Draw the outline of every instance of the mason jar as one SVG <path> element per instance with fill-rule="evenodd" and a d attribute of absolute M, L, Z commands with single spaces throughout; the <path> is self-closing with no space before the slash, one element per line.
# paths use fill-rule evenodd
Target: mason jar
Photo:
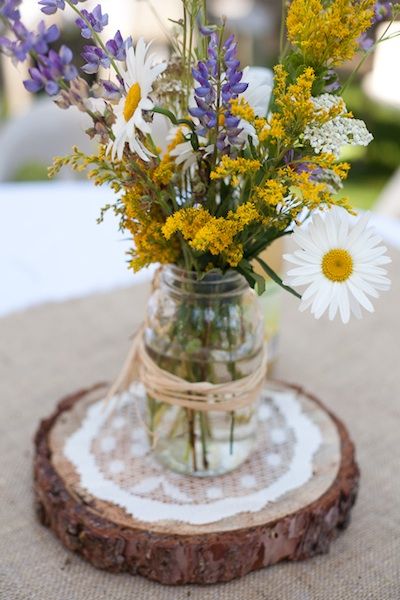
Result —
<path fill-rule="evenodd" d="M 231 382 L 250 375 L 262 367 L 264 347 L 264 321 L 257 295 L 249 286 L 245 278 L 235 271 L 202 273 L 190 272 L 174 266 L 164 266 L 160 272 L 157 283 L 148 304 L 144 335 L 144 340 L 146 351 L 158 367 L 189 382 L 205 382 L 216 384 Z M 243 463 L 253 451 L 257 438 L 258 406 L 260 390 L 250 404 L 237 410 L 221 411 L 209 410 L 210 406 L 205 406 L 205 410 L 196 410 L 186 407 L 158 401 L 147 394 L 147 424 L 153 444 L 154 455 L 162 465 L 178 473 L 195 476 L 215 476 L 231 471 Z"/>

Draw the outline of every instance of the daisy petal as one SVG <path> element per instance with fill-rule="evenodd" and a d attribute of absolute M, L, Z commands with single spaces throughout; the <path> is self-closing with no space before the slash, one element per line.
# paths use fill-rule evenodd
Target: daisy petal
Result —
<path fill-rule="evenodd" d="M 342 284 L 338 284 L 337 290 L 339 303 L 339 310 L 342 321 L 345 324 L 349 322 L 350 316 L 350 305 L 348 292 L 346 286 Z"/>
<path fill-rule="evenodd" d="M 354 297 L 358 302 L 362 306 L 368 311 L 370 312 L 374 312 L 374 309 L 372 304 L 365 294 L 362 290 L 358 288 L 349 280 L 347 283 L 348 288 Z"/>

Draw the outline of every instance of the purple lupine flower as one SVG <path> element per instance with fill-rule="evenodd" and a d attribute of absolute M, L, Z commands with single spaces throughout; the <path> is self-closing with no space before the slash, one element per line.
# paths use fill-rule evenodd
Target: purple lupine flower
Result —
<path fill-rule="evenodd" d="M 100 83 L 103 89 L 103 93 L 102 95 L 105 99 L 112 100 L 118 100 L 122 97 L 123 91 L 123 86 L 119 86 L 116 84 L 108 80 L 100 80 Z"/>
<path fill-rule="evenodd" d="M 97 33 L 101 33 L 108 24 L 109 18 L 107 14 L 102 15 L 102 10 L 101 5 L 97 5 L 92 12 L 90 12 L 84 9 L 81 12 L 82 18 L 78 18 L 76 21 L 77 26 L 81 29 L 81 33 L 84 38 L 89 39 L 92 37 L 94 30 Z"/>
<path fill-rule="evenodd" d="M 22 0 L 0 0 L 0 15 L 6 19 L 10 21 L 20 21 L 20 14 L 19 7 Z"/>
<path fill-rule="evenodd" d="M 358 40 L 359 45 L 361 49 L 365 51 L 369 51 L 373 46 L 374 45 L 374 41 L 370 36 L 369 38 L 369 34 L 365 32 L 365 33 L 362 34 Z"/>
<path fill-rule="evenodd" d="M 388 19 L 392 18 L 392 2 L 385 0 L 377 0 L 374 7 L 374 14 L 373 18 L 372 25 L 373 26 L 382 21 Z M 370 36 L 370 32 L 364 32 L 360 37 L 358 41 L 359 45 L 362 50 L 367 51 L 371 49 L 374 44 L 374 40 Z"/>
<path fill-rule="evenodd" d="M 195 90 L 195 99 L 197 107 L 189 109 L 190 114 L 194 117 L 199 119 L 202 129 L 199 130 L 199 135 L 206 135 L 207 130 L 216 127 L 217 121 L 217 113 L 216 106 L 217 102 L 216 83 L 216 79 L 218 75 L 218 65 L 217 58 L 214 54 L 215 38 L 214 34 L 212 34 L 208 52 L 209 59 L 205 62 L 199 61 L 197 69 L 193 68 L 192 73 L 195 80 L 199 85 Z"/>
<path fill-rule="evenodd" d="M 3 25 L 6 25 L 6 29 L 12 29 L 14 24 L 19 22 L 21 17 L 19 9 L 22 0 L 0 0 L 0 33 L 3 29 Z M 14 57 L 16 42 L 4 36 L 0 36 L 0 52 L 2 52 L 9 56 Z M 14 58 L 15 61 L 18 60 Z"/>
<path fill-rule="evenodd" d="M 35 41 L 36 37 L 34 33 L 30 31 L 25 27 L 21 21 L 16 21 L 10 30 L 14 33 L 16 39 L 14 42 L 12 54 L 15 61 L 17 62 L 21 62 L 25 61 L 28 55 L 34 48 Z"/>
<path fill-rule="evenodd" d="M 291 149 L 287 151 L 283 158 L 284 161 L 286 165 L 288 165 L 294 161 L 295 157 L 295 153 L 294 149 Z"/>
<path fill-rule="evenodd" d="M 41 21 L 38 26 L 35 40 L 33 46 L 34 51 L 40 54 L 46 54 L 49 49 L 49 45 L 58 40 L 60 36 L 60 32 L 57 25 L 53 25 L 47 28 L 44 22 L 45 21 Z"/>
<path fill-rule="evenodd" d="M 224 57 L 224 62 L 227 70 L 226 75 L 227 80 L 222 89 L 222 95 L 225 101 L 235 97 L 247 90 L 248 84 L 242 82 L 243 72 L 239 69 L 240 65 L 240 62 L 237 58 L 237 44 L 235 41 L 234 35 L 231 35 L 225 43 L 223 47 L 225 52 Z"/>
<path fill-rule="evenodd" d="M 224 53 L 224 62 L 226 70 L 226 80 L 222 87 L 222 98 L 225 109 L 224 114 L 224 122 L 225 126 L 218 138 L 217 145 L 220 150 L 224 150 L 227 146 L 235 144 L 239 135 L 242 131 L 239 127 L 240 119 L 232 115 L 231 110 L 231 101 L 237 98 L 241 94 L 247 90 L 248 84 L 242 82 L 243 73 L 240 69 L 240 62 L 237 58 L 237 44 L 232 34 L 223 45 Z"/>
<path fill-rule="evenodd" d="M 58 10 L 64 10 L 65 8 L 65 0 L 40 0 L 39 5 L 41 6 L 41 10 L 44 14 L 49 15 L 55 14 Z"/>
<path fill-rule="evenodd" d="M 375 5 L 374 10 L 374 23 L 376 23 L 386 19 L 390 19 L 392 16 L 392 12 L 393 6 L 391 2 L 378 0 Z"/>
<path fill-rule="evenodd" d="M 286 153 L 283 158 L 284 163 L 292 169 L 297 173 L 302 173 L 306 172 L 311 173 L 317 170 L 321 168 L 316 166 L 309 161 L 303 162 L 301 160 L 301 154 L 293 149 L 289 149 Z"/>
<path fill-rule="evenodd" d="M 59 92 L 62 82 L 69 82 L 78 77 L 78 72 L 75 66 L 71 64 L 73 57 L 72 51 L 66 46 L 61 46 L 59 53 L 51 49 L 47 56 L 39 56 L 39 66 L 28 69 L 31 79 L 24 81 L 24 86 L 29 92 L 36 93 L 44 89 L 48 95 L 53 96 Z"/>
<path fill-rule="evenodd" d="M 41 0 L 37 3 L 42 7 L 41 10 L 44 14 L 49 15 L 55 14 L 59 10 L 64 10 L 66 6 L 65 0 Z M 87 1 L 85 0 L 70 0 L 70 4 L 76 5 L 79 3 Z"/>
<path fill-rule="evenodd" d="M 14 56 L 15 46 L 15 42 L 12 42 L 11 40 L 4 36 L 0 36 L 0 52 L 4 53 L 5 55 L 13 57 Z"/>
<path fill-rule="evenodd" d="M 204 36 L 208 36 L 212 35 L 215 31 L 216 30 L 215 26 L 210 26 L 200 25 L 199 28 L 200 33 Z"/>
<path fill-rule="evenodd" d="M 29 31 L 20 20 L 12 24 L 11 31 L 14 35 L 16 39 L 12 40 L 5 38 L 0 38 L 0 47 L 4 53 L 12 57 L 15 62 L 24 62 L 30 53 L 34 52 L 40 56 L 48 53 L 50 45 L 58 39 L 60 35 L 58 27 L 55 24 L 47 28 L 43 21 L 40 22 L 36 32 Z"/>
<path fill-rule="evenodd" d="M 106 44 L 106 48 L 110 55 L 116 60 L 121 61 L 125 61 L 126 57 L 126 49 L 133 45 L 132 37 L 128 37 L 125 41 L 123 38 L 120 31 L 118 30 L 113 39 L 109 40 Z"/>
<path fill-rule="evenodd" d="M 305 173 L 309 174 L 309 181 L 313 182 L 317 184 L 323 182 L 328 185 L 333 193 L 338 192 L 342 187 L 340 179 L 332 170 L 323 168 L 314 164 L 309 161 L 302 161 L 301 153 L 297 153 L 292 149 L 285 153 L 285 155 L 283 159 L 285 164 L 291 168 L 295 173 L 300 174 Z"/>
<path fill-rule="evenodd" d="M 195 80 L 199 85 L 195 90 L 195 99 L 197 106 L 189 109 L 190 114 L 200 121 L 199 135 L 206 136 L 208 131 L 218 127 L 217 147 L 222 151 L 229 151 L 229 147 L 236 143 L 242 130 L 239 126 L 240 119 L 231 114 L 231 102 L 247 89 L 248 84 L 242 82 L 243 74 L 240 68 L 240 63 L 237 57 L 237 46 L 234 36 L 230 36 L 222 46 L 222 52 L 219 51 L 220 41 L 217 33 L 208 30 L 206 34 L 210 36 L 207 61 L 200 61 L 192 73 Z M 221 86 L 220 98 L 217 97 L 217 88 Z"/>
<path fill-rule="evenodd" d="M 85 60 L 85 64 L 81 68 L 85 73 L 89 74 L 93 74 L 97 73 L 100 67 L 109 68 L 110 66 L 110 59 L 108 55 L 100 48 L 96 46 L 92 45 L 86 45 L 81 55 L 84 60 Z"/>

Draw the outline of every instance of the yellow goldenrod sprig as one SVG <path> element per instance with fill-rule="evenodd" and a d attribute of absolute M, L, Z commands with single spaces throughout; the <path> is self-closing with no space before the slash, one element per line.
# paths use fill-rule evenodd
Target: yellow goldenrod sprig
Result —
<path fill-rule="evenodd" d="M 374 12 L 375 0 L 333 0 L 327 4 L 320 0 L 293 0 L 290 5 L 287 18 L 288 39 L 302 53 L 305 63 L 315 66 L 338 66 L 347 61 L 352 59 L 359 47 L 359 38 L 371 25 Z"/>
<path fill-rule="evenodd" d="M 211 180 L 215 180 L 224 179 L 231 176 L 231 182 L 234 187 L 238 186 L 240 183 L 240 177 L 238 176 L 252 175 L 258 171 L 261 167 L 260 161 L 256 160 L 239 157 L 240 158 L 232 158 L 227 155 L 224 155 L 215 170 L 211 172 Z"/>

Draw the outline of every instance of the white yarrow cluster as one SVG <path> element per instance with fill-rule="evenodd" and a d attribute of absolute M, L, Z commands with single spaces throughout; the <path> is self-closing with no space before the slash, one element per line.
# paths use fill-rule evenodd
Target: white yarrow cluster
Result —
<path fill-rule="evenodd" d="M 322 125 L 318 124 L 312 124 L 306 127 L 304 134 L 304 139 L 309 142 L 316 154 L 325 153 L 330 153 L 339 158 L 342 147 L 346 145 L 359 146 L 367 146 L 373 139 L 373 137 L 362 120 L 353 119 L 349 117 L 339 115 Z M 329 94 L 324 94 L 312 100 L 318 112 L 326 112 L 335 106 L 342 105 L 342 115 L 346 114 L 346 106 L 342 99 Z"/>
<path fill-rule="evenodd" d="M 324 153 L 329 153 L 333 154 L 339 158 L 342 147 L 346 145 L 359 146 L 366 146 L 372 141 L 373 137 L 367 129 L 365 123 L 361 120 L 338 116 L 323 125 L 312 125 L 307 127 L 304 133 L 304 139 L 308 141 L 317 154 Z"/>
<path fill-rule="evenodd" d="M 319 111 L 324 111 L 326 112 L 337 106 L 342 106 L 342 115 L 347 111 L 346 106 L 343 99 L 341 97 L 326 93 L 312 99 L 315 108 Z"/>

